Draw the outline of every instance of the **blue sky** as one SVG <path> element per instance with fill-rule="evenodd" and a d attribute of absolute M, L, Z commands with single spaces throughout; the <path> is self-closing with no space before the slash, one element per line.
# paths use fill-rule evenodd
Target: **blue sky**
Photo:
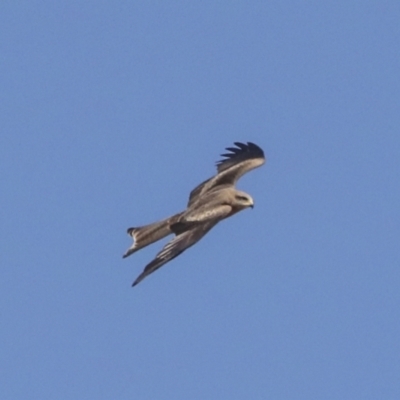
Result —
<path fill-rule="evenodd" d="M 400 209 L 400 51 L 400 5 L 399 1 L 249 2 L 242 1 L 96 2 L 4 1 L 0 6 L 1 195 L 0 364 L 1 398 L 8 399 L 336 399 L 400 399 Z M 253 141 L 265 149 L 267 164 L 242 178 L 237 187 L 252 194 L 256 206 L 218 225 L 198 244 L 132 289 L 131 283 L 162 246 L 160 242 L 124 260 L 120 258 L 131 242 L 125 228 L 149 223 L 184 209 L 190 189 L 213 174 L 215 160 L 235 141 Z"/>

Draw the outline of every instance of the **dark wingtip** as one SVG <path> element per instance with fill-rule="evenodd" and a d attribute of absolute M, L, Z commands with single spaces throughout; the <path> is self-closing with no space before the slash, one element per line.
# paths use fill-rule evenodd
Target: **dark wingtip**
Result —
<path fill-rule="evenodd" d="M 130 247 L 122 257 L 123 258 L 125 258 L 131 255 L 137 251 L 138 249 L 134 247 L 131 247 L 131 249 Z"/>
<path fill-rule="evenodd" d="M 149 274 L 144 271 L 136 278 L 136 279 L 132 284 L 131 286 L 133 287 L 140 283 L 140 282 Z"/>
<path fill-rule="evenodd" d="M 233 142 L 236 147 L 229 147 L 225 148 L 232 153 L 224 154 L 220 156 L 227 157 L 232 157 L 238 154 L 251 152 L 255 152 L 257 156 L 258 155 L 262 155 L 263 157 L 264 153 L 263 150 L 259 146 L 252 142 L 243 143 L 241 142 Z"/>
<path fill-rule="evenodd" d="M 247 149 L 249 142 L 247 142 L 247 146 L 245 143 L 239 142 L 234 142 L 234 145 L 238 147 L 241 150 L 247 150 Z"/>
<path fill-rule="evenodd" d="M 221 160 L 216 162 L 216 164 L 220 171 L 221 171 L 231 166 L 234 161 L 240 161 L 245 159 L 254 158 L 259 158 L 257 157 L 265 158 L 264 153 L 262 149 L 257 145 L 251 142 L 244 143 L 240 142 L 234 142 L 235 147 L 227 147 L 226 149 L 230 153 L 221 154 L 222 157 L 225 157 Z"/>
<path fill-rule="evenodd" d="M 141 277 L 137 278 L 132 284 L 131 287 L 133 287 L 137 285 L 142 279 L 138 279 Z"/>

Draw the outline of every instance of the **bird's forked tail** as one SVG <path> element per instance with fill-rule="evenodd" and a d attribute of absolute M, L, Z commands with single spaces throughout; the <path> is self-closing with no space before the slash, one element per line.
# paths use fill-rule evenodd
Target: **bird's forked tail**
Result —
<path fill-rule="evenodd" d="M 171 230 L 170 226 L 177 221 L 181 213 L 179 213 L 160 221 L 154 223 L 139 227 L 133 228 L 128 228 L 127 233 L 132 237 L 134 242 L 130 248 L 126 252 L 122 257 L 125 258 L 137 251 L 173 233 Z"/>

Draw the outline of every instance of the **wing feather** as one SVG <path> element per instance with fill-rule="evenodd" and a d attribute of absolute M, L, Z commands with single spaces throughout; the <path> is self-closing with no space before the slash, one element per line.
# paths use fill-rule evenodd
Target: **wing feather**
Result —
<path fill-rule="evenodd" d="M 231 152 L 220 155 L 225 158 L 217 162 L 217 168 L 218 172 L 221 172 L 231 167 L 231 166 L 238 165 L 244 161 L 257 159 L 261 159 L 265 160 L 264 152 L 261 148 L 252 142 L 248 142 L 245 144 L 239 142 L 235 142 L 236 148 L 231 147 L 225 149 Z M 248 171 L 246 170 L 244 173 Z"/>
<path fill-rule="evenodd" d="M 213 177 L 203 182 L 191 191 L 189 198 L 188 206 L 194 203 L 203 194 L 220 185 L 235 185 L 238 179 L 243 175 L 251 170 L 260 166 L 265 163 L 265 156 L 263 150 L 251 141 L 246 144 L 239 142 L 234 142 L 236 147 L 229 147 L 225 149 L 230 152 L 220 155 L 224 158 L 216 163 L 217 167 L 217 174 Z"/>
<path fill-rule="evenodd" d="M 217 222 L 229 216 L 232 211 L 232 206 L 228 205 L 222 205 L 214 206 L 211 204 L 206 204 L 202 206 L 186 213 L 183 213 L 181 218 L 175 223 L 170 226 L 171 231 L 177 235 L 178 235 L 190 229 L 192 229 L 202 224 L 207 223 L 213 221 Z"/>
<path fill-rule="evenodd" d="M 163 249 L 156 255 L 155 259 L 151 261 L 133 283 L 132 286 L 136 285 L 149 275 L 179 255 L 187 249 L 199 241 L 217 222 L 212 221 L 187 231 L 177 236 L 165 245 Z"/>

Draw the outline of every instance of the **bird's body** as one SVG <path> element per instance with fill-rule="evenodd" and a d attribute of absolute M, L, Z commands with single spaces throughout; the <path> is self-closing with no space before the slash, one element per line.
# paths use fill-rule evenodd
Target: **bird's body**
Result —
<path fill-rule="evenodd" d="M 234 185 L 241 176 L 250 170 L 260 166 L 265 162 L 264 154 L 261 148 L 250 142 L 246 144 L 235 142 L 236 147 L 227 149 L 232 153 L 222 154 L 225 158 L 217 163 L 217 174 L 199 185 L 190 193 L 188 205 L 186 210 L 163 220 L 137 228 L 129 228 L 127 232 L 133 238 L 134 242 L 124 255 L 125 258 L 144 247 L 171 234 L 175 234 L 174 238 L 168 243 L 164 247 L 148 265 L 135 281 L 132 286 L 136 285 L 147 276 L 200 240 L 203 236 L 219 222 L 248 207 L 253 207 L 254 202 L 250 195 L 236 189 Z"/>

